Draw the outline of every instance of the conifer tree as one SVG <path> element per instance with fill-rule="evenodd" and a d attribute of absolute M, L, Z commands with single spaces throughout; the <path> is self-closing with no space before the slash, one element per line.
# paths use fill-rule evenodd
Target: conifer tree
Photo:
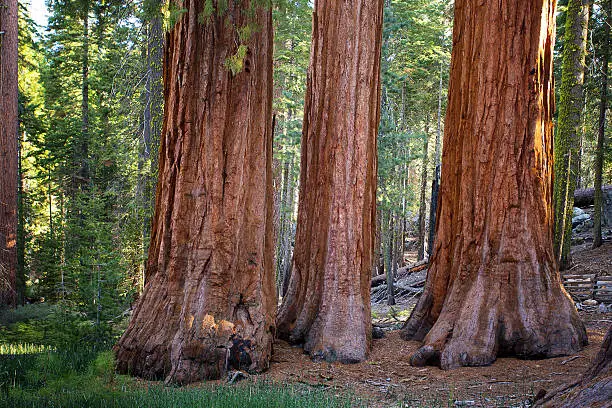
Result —
<path fill-rule="evenodd" d="M 413 365 L 438 364 L 444 369 L 491 364 L 500 354 L 531 358 L 553 357 L 578 352 L 587 342 L 586 331 L 567 292 L 562 288 L 553 252 L 552 173 L 553 47 L 555 0 L 501 2 L 478 8 L 474 0 L 456 1 L 448 106 L 445 127 L 440 193 L 435 242 L 424 291 L 409 319 L 401 330 L 403 339 L 423 341 L 423 346 L 410 357 Z"/>
<path fill-rule="evenodd" d="M 18 224 L 17 203 L 18 157 L 18 26 L 18 0 L 8 0 L 0 5 L 0 306 L 10 306 L 15 304 L 16 298 L 17 250 L 17 228 Z"/>
<path fill-rule="evenodd" d="M 128 328 L 115 347 L 117 367 L 120 372 L 182 384 L 207 379 L 220 379 L 230 368 L 258 372 L 268 368 L 272 347 L 276 302 L 273 271 L 272 190 L 272 16 L 270 7 L 257 1 L 237 2 L 186 0 L 173 13 L 164 62 L 164 123 L 160 149 L 159 176 L 149 252 L 146 287 L 136 306 Z"/>
<path fill-rule="evenodd" d="M 380 57 L 382 41 L 383 0 L 346 2 L 316 0 L 314 4 L 313 33 L 302 137 L 300 195 L 293 266 L 287 293 L 280 308 L 277 323 L 279 336 L 295 343 L 304 343 L 304 348 L 313 358 L 350 363 L 364 360 L 368 355 L 371 339 L 370 283 L 374 244 L 376 176 L 376 138 L 380 116 Z"/>
<path fill-rule="evenodd" d="M 580 137 L 581 115 L 584 102 L 584 88 L 583 90 L 589 8 L 588 3 L 582 0 L 568 0 L 565 28 L 563 42 L 562 71 L 557 131 L 554 140 L 554 167 L 555 171 L 554 186 L 555 235 L 554 245 L 555 253 L 561 270 L 568 269 L 571 265 L 571 241 L 574 193 L 577 181 L 580 158 Z"/>

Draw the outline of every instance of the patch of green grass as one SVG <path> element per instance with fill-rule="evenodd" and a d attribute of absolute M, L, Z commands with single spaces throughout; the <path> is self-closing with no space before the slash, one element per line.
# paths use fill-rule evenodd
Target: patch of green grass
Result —
<path fill-rule="evenodd" d="M 385 317 L 392 318 L 399 320 L 406 320 L 410 315 L 413 309 L 399 310 L 393 306 L 391 306 Z"/>
<path fill-rule="evenodd" d="M 127 408 L 138 407 L 161 408 L 190 407 L 229 408 L 237 407 L 268 408 L 290 408 L 307 407 L 311 408 L 336 407 L 352 407 L 357 406 L 354 401 L 339 398 L 321 391 L 297 389 L 290 386 L 260 385 L 249 384 L 240 386 L 220 386 L 214 389 L 198 388 L 177 389 L 160 386 L 152 386 L 145 390 L 131 391 L 104 391 L 92 392 L 75 389 L 65 389 L 58 393 L 52 394 L 38 395 L 23 393 L 14 393 L 5 400 L 8 406 L 17 408 L 49 406 L 72 408 L 90 407 Z"/>
<path fill-rule="evenodd" d="M 227 385 L 214 386 L 205 383 L 200 387 L 173 388 L 165 386 L 161 383 L 143 382 L 130 377 L 117 375 L 114 370 L 114 358 L 111 351 L 98 351 L 91 349 L 57 350 L 53 348 L 19 344 L 11 344 L 0 347 L 3 352 L 0 356 L 0 406 L 21 407 L 153 407 L 252 407 L 256 408 L 293 407 L 348 407 L 361 406 L 357 399 L 335 395 L 331 392 L 298 385 L 277 384 L 246 381 L 233 386 Z"/>
<path fill-rule="evenodd" d="M 405 309 L 407 310 L 402 310 L 397 313 L 397 317 L 401 320 L 409 318 L 411 313 L 412 313 L 412 309 Z"/>
<path fill-rule="evenodd" d="M 23 344 L 20 343 L 16 344 L 0 344 L 0 355 L 16 355 L 31 354 L 40 353 L 48 351 L 54 351 L 54 348 L 50 346 L 34 344 Z"/>
<path fill-rule="evenodd" d="M 14 309 L 0 309 L 0 325 L 7 326 L 18 322 L 22 322 L 32 320 L 43 320 L 49 317 L 53 313 L 56 308 L 57 307 L 48 303 L 36 303 L 17 307 Z"/>
<path fill-rule="evenodd" d="M 24 345 L 4 345 L 3 349 L 16 351 L 16 354 L 0 354 L 0 388 L 6 396 L 10 390 L 30 390 L 34 391 L 48 386 L 62 380 L 84 374 L 98 355 L 98 351 L 90 349 L 58 350 L 48 348 L 42 352 L 26 352 L 32 350 L 32 346 Z"/>
<path fill-rule="evenodd" d="M 73 312 L 67 307 L 60 305 L 51 305 L 44 303 L 27 305 L 10 310 L 0 310 L 0 344 L 24 344 L 45 345 L 62 349 L 72 349 L 75 344 L 95 346 L 99 349 L 108 348 L 115 342 L 120 332 L 122 321 L 115 325 L 103 324 L 98 325 L 81 314 Z"/>

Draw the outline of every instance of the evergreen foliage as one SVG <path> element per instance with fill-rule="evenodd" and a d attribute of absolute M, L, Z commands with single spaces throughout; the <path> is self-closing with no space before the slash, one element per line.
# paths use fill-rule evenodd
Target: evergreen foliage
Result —
<path fill-rule="evenodd" d="M 142 50 L 146 45 L 138 18 L 148 12 L 143 5 L 118 2 L 58 1 L 49 1 L 50 20 L 45 32 L 28 18 L 26 4 L 22 5 L 20 40 L 21 161 L 20 220 L 21 246 L 20 256 L 24 285 L 23 300 L 56 302 L 78 320 L 89 321 L 105 333 L 113 318 L 128 308 L 135 294 L 141 287 L 144 239 L 141 234 L 143 220 L 151 210 L 139 198 L 139 130 L 143 108 L 139 102 L 144 91 L 146 70 Z"/>
<path fill-rule="evenodd" d="M 87 372 L 98 380 L 108 374 L 109 355 L 98 353 L 109 348 L 125 325 L 127 311 L 144 287 L 145 267 L 157 176 L 157 159 L 163 113 L 163 91 L 160 79 L 151 74 L 152 67 L 160 71 L 164 30 L 155 31 L 153 22 L 162 23 L 165 30 L 171 30 L 186 13 L 181 1 L 141 0 L 130 1 L 46 0 L 50 18 L 47 27 L 38 27 L 29 14 L 29 0 L 19 0 L 19 209 L 17 286 L 20 304 L 34 303 L 0 314 L 0 354 L 20 354 L 1 350 L 10 343 L 33 344 L 23 359 L 0 359 L 0 376 L 25 366 L 22 376 L 31 376 L 37 390 L 31 398 L 16 388 L 9 393 L 16 406 L 58 403 L 77 406 L 87 400 L 103 406 L 111 398 L 96 393 L 52 396 L 61 384 L 40 386 L 48 368 L 73 379 Z M 424 182 L 430 186 L 434 173 L 438 122 L 443 123 L 451 48 L 452 4 L 443 0 L 389 0 L 385 2 L 382 60 L 382 102 L 378 144 L 378 268 L 393 270 L 403 262 L 403 252 L 411 247 L 419 228 L 417 214 L 428 202 L 419 200 L 424 165 L 428 166 Z M 252 0 L 252 7 L 272 7 L 274 27 L 274 164 L 277 286 L 280 294 L 290 272 L 296 222 L 304 100 L 311 43 L 312 0 Z M 611 63 L 602 57 L 606 37 L 606 0 L 595 0 L 591 5 L 586 51 L 584 97 L 580 114 L 577 180 L 578 187 L 593 187 L 603 66 Z M 129 401 L 150 401 L 152 406 L 171 406 L 174 400 L 189 401 L 210 397 L 209 391 L 193 391 L 172 398 L 164 389 L 130 390 Z M 228 75 L 240 75 L 251 35 L 259 28 L 249 23 L 236 27 L 236 52 L 225 61 Z M 559 1 L 555 68 L 559 86 L 562 72 L 568 1 Z M 198 19 L 200 25 L 223 20 L 231 0 L 206 0 Z M 608 137 L 604 146 L 603 184 L 612 184 L 612 147 Z M 296 404 L 305 403 L 290 390 L 278 400 Z M 568 90 L 560 85 L 556 93 L 558 106 Z M 71 352 L 75 344 L 88 344 L 92 350 Z M 0 378 L 4 392 L 9 381 L 27 381 L 20 378 Z M 227 401 L 246 396 L 227 392 Z M 316 395 L 306 403 L 323 404 Z M 604 126 L 611 128 L 609 113 Z M 28 390 L 33 384 L 19 383 Z"/>

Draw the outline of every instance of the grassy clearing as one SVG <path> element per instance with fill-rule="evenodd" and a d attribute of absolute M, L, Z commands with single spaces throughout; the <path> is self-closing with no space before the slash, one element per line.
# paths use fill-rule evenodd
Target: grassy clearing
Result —
<path fill-rule="evenodd" d="M 247 381 L 232 386 L 205 384 L 199 387 L 174 388 L 165 386 L 161 383 L 146 382 L 126 376 L 117 375 L 114 370 L 114 357 L 108 346 L 117 339 L 109 336 L 106 341 L 92 340 L 92 335 L 100 334 L 81 319 L 67 314 L 57 307 L 44 304 L 36 304 L 9 310 L 0 311 L 0 407 L 18 408 L 23 407 L 118 407 L 255 407 L 306 407 L 311 408 L 364 406 L 354 398 L 336 395 L 332 392 L 299 385 L 259 383 Z"/>
<path fill-rule="evenodd" d="M 351 407 L 361 405 L 354 399 L 335 395 L 329 392 L 294 385 L 245 382 L 234 386 L 224 385 L 212 387 L 205 384 L 198 388 L 180 388 L 166 387 L 159 383 L 144 382 L 115 374 L 113 356 L 111 351 L 79 350 L 54 350 L 28 345 L 2 345 L 0 357 L 0 405 L 14 407 L 161 407 L 260 407 L 264 408 L 283 407 Z"/>
<path fill-rule="evenodd" d="M 201 389 L 171 389 L 160 386 L 154 386 L 144 390 L 118 392 L 120 391 L 89 392 L 76 389 L 66 389 L 56 394 L 39 395 L 25 394 L 11 395 L 4 401 L 7 406 L 19 408 L 24 407 L 38 408 L 47 406 L 72 408 L 91 407 L 125 408 L 142 407 L 158 408 L 193 407 L 216 407 L 220 408 L 247 407 L 259 408 L 290 407 L 349 407 L 356 406 L 352 402 L 309 391 L 299 391 L 288 388 L 284 389 L 274 386 L 250 385 L 230 388 L 225 386 L 219 387 L 213 390 Z"/>
<path fill-rule="evenodd" d="M 88 341 L 91 331 L 84 328 L 82 320 L 71 321 L 60 311 L 34 305 L 17 309 L 17 317 L 5 312 L 0 312 L 0 408 L 41 407 L 154 407 L 221 407 L 257 408 L 294 407 L 317 408 L 383 406 L 420 408 L 455 407 L 455 401 L 473 399 L 451 386 L 434 397 L 430 395 L 421 395 L 415 390 L 409 390 L 407 394 L 395 394 L 391 388 L 387 394 L 381 393 L 379 399 L 371 395 L 369 401 L 361 400 L 343 391 L 340 395 L 333 388 L 317 388 L 298 383 L 272 383 L 244 381 L 234 385 L 202 384 L 197 386 L 180 388 L 168 387 L 159 382 L 149 382 L 115 374 L 114 357 L 108 346 L 114 343 L 115 338 L 105 341 Z M 521 396 L 533 394 L 533 389 L 516 389 L 515 398 L 508 399 L 483 394 L 476 401 L 480 406 L 503 407 L 524 407 Z"/>

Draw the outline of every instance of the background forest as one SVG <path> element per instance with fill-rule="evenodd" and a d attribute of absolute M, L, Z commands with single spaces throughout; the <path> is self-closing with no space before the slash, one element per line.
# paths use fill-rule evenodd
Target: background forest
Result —
<path fill-rule="evenodd" d="M 161 52 L 164 33 L 181 11 L 155 0 L 140 2 L 95 2 L 49 1 L 49 27 L 39 27 L 29 16 L 29 3 L 20 2 L 20 96 L 19 285 L 20 302 L 39 302 L 55 305 L 73 321 L 108 333 L 143 288 L 144 264 L 148 246 L 157 168 L 157 152 L 163 111 Z M 450 55 L 452 5 L 445 1 L 391 1 L 386 6 L 383 38 L 382 91 L 382 115 L 379 140 L 379 252 L 392 245 L 395 264 L 400 261 L 399 242 L 418 241 L 419 231 L 426 235 L 431 182 L 440 159 L 440 147 Z M 276 260 L 279 284 L 289 267 L 296 220 L 301 128 L 311 32 L 311 7 L 308 1 L 279 1 L 274 8 L 275 42 L 274 69 L 274 157 L 275 219 L 277 239 Z"/>
<path fill-rule="evenodd" d="M 48 25 L 40 26 L 32 18 L 30 0 L 19 0 L 19 151 L 17 304 L 22 307 L 0 314 L 0 343 L 25 343 L 35 351 L 73 348 L 84 343 L 94 351 L 61 355 L 53 362 L 32 359 L 30 369 L 74 364 L 74 374 L 87 366 L 115 381 L 111 354 L 107 352 L 125 328 L 130 308 L 143 289 L 157 178 L 158 149 L 163 117 L 162 57 L 165 34 L 184 11 L 161 0 L 47 0 Z M 385 0 L 381 70 L 382 102 L 378 141 L 378 168 L 376 261 L 373 276 L 406 266 L 405 251 L 415 251 L 417 260 L 426 259 L 432 245 L 436 195 L 439 178 L 452 42 L 453 3 L 446 0 Z M 279 296 L 283 296 L 290 270 L 296 225 L 302 124 L 311 39 L 312 7 L 310 0 L 276 0 L 273 7 L 274 37 L 274 205 L 276 282 Z M 590 4 L 586 49 L 584 92 L 580 106 L 579 153 L 576 188 L 591 188 L 595 184 L 598 151 L 603 155 L 602 184 L 612 184 L 612 144 L 597 145 L 599 128 L 610 129 L 610 115 L 600 117 L 605 70 L 609 63 L 609 1 L 597 0 Z M 561 85 L 567 0 L 558 2 L 555 68 L 557 85 Z M 18 381 L 29 384 L 42 379 L 27 378 L 8 363 L 0 375 L 3 390 Z M 314 395 L 311 404 L 332 404 Z M 290 406 L 293 396 L 290 392 L 280 406 Z M 227 401 L 243 397 L 227 390 Z M 604 100 L 604 111 L 609 110 L 609 101 Z"/>

